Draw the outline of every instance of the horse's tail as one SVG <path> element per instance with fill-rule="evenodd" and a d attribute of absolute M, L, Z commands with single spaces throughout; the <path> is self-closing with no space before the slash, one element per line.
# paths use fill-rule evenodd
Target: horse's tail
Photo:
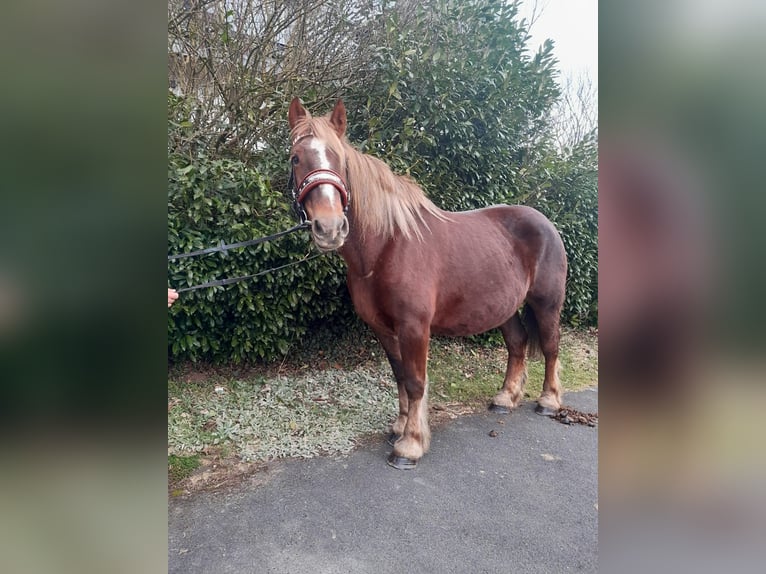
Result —
<path fill-rule="evenodd" d="M 534 311 L 529 304 L 526 304 L 523 309 L 521 315 L 521 321 L 527 333 L 527 356 L 530 358 L 537 358 L 541 356 L 541 351 L 539 331 L 539 325 L 536 317 Z"/>

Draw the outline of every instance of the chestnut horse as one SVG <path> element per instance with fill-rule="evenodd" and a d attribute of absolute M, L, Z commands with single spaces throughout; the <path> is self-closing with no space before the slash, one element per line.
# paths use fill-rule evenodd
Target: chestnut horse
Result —
<path fill-rule="evenodd" d="M 465 212 L 445 212 L 434 205 L 411 179 L 394 174 L 382 161 L 353 149 L 345 137 L 347 123 L 345 106 L 340 99 L 326 117 L 312 117 L 297 98 L 293 98 L 289 110 L 293 191 L 298 210 L 309 222 L 313 241 L 321 251 L 337 250 L 348 266 L 347 283 L 356 312 L 373 330 L 386 353 L 398 386 L 399 414 L 392 427 L 393 450 L 387 462 L 398 469 L 413 468 L 429 447 L 427 363 L 430 335 L 465 336 L 500 328 L 509 353 L 505 382 L 490 404 L 493 410 L 506 413 L 521 403 L 526 376 L 525 351 L 540 348 L 545 358 L 545 379 L 536 412 L 551 415 L 561 406 L 561 389 L 558 377 L 559 321 L 565 294 L 567 263 L 563 242 L 553 224 L 537 210 L 522 206 L 496 206 Z M 523 317 L 518 311 L 526 303 Z"/>

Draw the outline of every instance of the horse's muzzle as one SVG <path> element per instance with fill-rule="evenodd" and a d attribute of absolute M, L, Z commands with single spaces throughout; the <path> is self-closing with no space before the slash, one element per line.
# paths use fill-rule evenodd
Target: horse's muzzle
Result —
<path fill-rule="evenodd" d="M 349 222 L 345 215 L 341 218 L 316 218 L 311 223 L 311 230 L 312 236 L 317 247 L 321 251 L 330 251 L 338 249 L 343 246 L 349 232 Z"/>

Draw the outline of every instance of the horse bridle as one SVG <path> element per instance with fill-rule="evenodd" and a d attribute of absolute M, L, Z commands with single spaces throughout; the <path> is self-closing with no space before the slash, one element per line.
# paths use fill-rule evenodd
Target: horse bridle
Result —
<path fill-rule="evenodd" d="M 293 199 L 293 208 L 299 220 L 300 224 L 304 224 L 308 222 L 308 216 L 303 206 L 303 203 L 308 193 L 318 186 L 324 184 L 328 184 L 334 187 L 338 191 L 343 208 L 344 215 L 348 214 L 348 209 L 351 197 L 350 191 L 343 179 L 338 173 L 330 169 L 317 169 L 310 172 L 303 178 L 300 184 L 296 184 L 294 168 L 291 168 L 290 177 L 288 183 Z M 292 141 L 293 146 L 301 139 L 305 137 L 313 136 L 313 134 L 306 134 L 296 138 Z"/>

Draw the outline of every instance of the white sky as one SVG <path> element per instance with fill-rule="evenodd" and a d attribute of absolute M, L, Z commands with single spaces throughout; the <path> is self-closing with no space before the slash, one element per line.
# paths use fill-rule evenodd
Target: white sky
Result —
<path fill-rule="evenodd" d="M 520 16 L 529 20 L 536 3 L 538 13 L 543 12 L 532 26 L 530 47 L 534 52 L 547 37 L 555 41 L 554 52 L 559 62 L 558 68 L 561 73 L 562 80 L 569 76 L 575 78 L 586 72 L 596 87 L 598 78 L 598 0 L 522 0 L 519 12 Z"/>

